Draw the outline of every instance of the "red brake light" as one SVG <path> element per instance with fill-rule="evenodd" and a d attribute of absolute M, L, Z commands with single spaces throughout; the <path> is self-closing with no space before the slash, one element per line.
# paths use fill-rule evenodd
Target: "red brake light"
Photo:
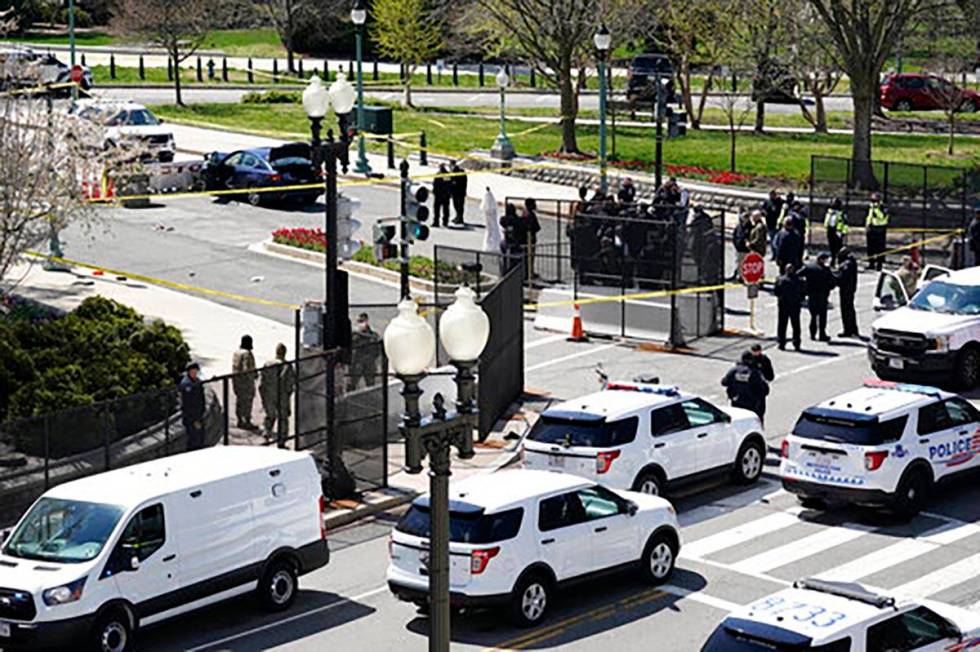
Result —
<path fill-rule="evenodd" d="M 781 442 L 780 455 L 781 458 L 789 458 L 789 443 L 787 439 L 785 439 Z"/>
<path fill-rule="evenodd" d="M 273 182 L 278 182 L 282 180 L 282 176 L 280 174 L 276 173 L 271 175 L 270 180 Z"/>
<path fill-rule="evenodd" d="M 471 574 L 479 574 L 483 573 L 491 559 L 497 555 L 500 551 L 499 547 L 471 551 Z"/>
<path fill-rule="evenodd" d="M 320 530 L 321 540 L 326 540 L 327 536 L 327 530 L 325 522 L 326 502 L 326 498 L 322 495 L 320 495 L 318 501 L 318 507 Z"/>
<path fill-rule="evenodd" d="M 888 451 L 877 451 L 873 452 L 869 452 L 865 454 L 865 468 L 869 471 L 874 471 L 881 467 L 883 463 L 888 456 Z"/>
<path fill-rule="evenodd" d="M 611 466 L 612 462 L 620 456 L 621 452 L 620 450 L 615 450 L 611 451 L 598 453 L 596 460 L 596 474 L 602 474 L 608 472 Z"/>

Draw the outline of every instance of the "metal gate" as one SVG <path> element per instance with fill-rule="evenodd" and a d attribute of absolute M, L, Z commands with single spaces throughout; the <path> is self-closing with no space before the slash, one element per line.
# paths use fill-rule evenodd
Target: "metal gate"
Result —
<path fill-rule="evenodd" d="M 486 440 L 495 423 L 522 394 L 524 385 L 523 290 L 524 271 L 523 264 L 519 263 L 512 269 L 480 300 L 480 304 L 489 317 L 491 325 L 489 340 L 480 360 L 478 393 L 480 441 Z"/>

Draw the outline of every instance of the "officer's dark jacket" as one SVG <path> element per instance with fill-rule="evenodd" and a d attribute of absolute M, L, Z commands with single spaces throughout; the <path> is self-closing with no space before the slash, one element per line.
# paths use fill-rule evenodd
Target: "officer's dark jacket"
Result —
<path fill-rule="evenodd" d="M 794 274 L 784 274 L 777 279 L 774 288 L 774 292 L 777 297 L 779 305 L 785 308 L 799 308 L 802 302 L 804 291 L 803 284 L 799 277 Z"/>
<path fill-rule="evenodd" d="M 758 368 L 740 362 L 726 374 L 722 381 L 722 385 L 726 387 L 727 393 L 732 402 L 733 406 L 751 410 L 759 414 L 763 414 L 765 410 L 765 398 L 769 392 L 769 387 Z"/>
<path fill-rule="evenodd" d="M 826 302 L 832 290 L 836 285 L 836 279 L 832 271 L 826 266 L 822 266 L 817 263 L 809 263 L 800 271 L 800 275 L 805 282 L 806 294 L 810 297 L 811 301 L 820 302 Z"/>
<path fill-rule="evenodd" d="M 200 380 L 194 380 L 185 374 L 179 384 L 179 390 L 181 402 L 182 418 L 185 421 L 196 421 L 202 419 L 205 411 L 205 398 L 203 384 Z"/>
<path fill-rule="evenodd" d="M 849 257 L 840 263 L 836 278 L 841 294 L 852 295 L 856 293 L 858 281 L 858 266 L 856 261 L 853 257 Z"/>

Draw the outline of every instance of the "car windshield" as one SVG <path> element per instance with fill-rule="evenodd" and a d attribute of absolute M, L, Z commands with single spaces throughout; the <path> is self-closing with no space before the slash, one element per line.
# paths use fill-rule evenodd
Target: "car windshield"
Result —
<path fill-rule="evenodd" d="M 614 447 L 628 443 L 635 439 L 638 422 L 637 416 L 607 423 L 604 419 L 580 419 L 545 415 L 540 417 L 528 435 L 529 440 L 540 443 L 602 448 Z"/>
<path fill-rule="evenodd" d="M 484 515 L 482 509 L 466 510 L 453 510 L 451 505 L 450 514 L 450 541 L 459 543 L 478 544 L 487 544 L 507 540 L 516 536 L 520 528 L 523 514 L 523 508 L 516 508 L 489 515 Z M 423 538 L 430 538 L 430 511 L 427 505 L 413 504 L 396 526 L 397 530 L 406 534 Z"/>
<path fill-rule="evenodd" d="M 78 563 L 96 558 L 113 532 L 124 511 L 122 507 L 111 505 L 54 498 L 41 498 L 31 509 L 7 541 L 3 549 L 5 554 L 15 557 L 64 563 Z"/>
<path fill-rule="evenodd" d="M 963 315 L 980 315 L 980 287 L 956 285 L 940 280 L 931 282 L 916 293 L 910 303 L 910 308 L 941 313 Z"/>
<path fill-rule="evenodd" d="M 802 438 L 826 441 L 833 443 L 842 443 L 873 446 L 899 440 L 904 431 L 908 416 L 902 416 L 881 422 L 876 420 L 850 419 L 845 416 L 838 416 L 804 412 L 800 417 L 793 430 L 793 434 Z"/>
<path fill-rule="evenodd" d="M 160 124 L 159 119 L 146 109 L 136 109 L 128 112 L 128 118 L 126 121 L 126 125 L 137 126 L 156 126 Z"/>
<path fill-rule="evenodd" d="M 702 648 L 700 652 L 787 652 L 791 651 L 800 652 L 849 652 L 851 648 L 851 638 L 845 638 L 829 643 L 817 646 L 813 646 L 807 643 L 792 641 L 780 641 L 778 635 L 770 637 L 723 625 L 716 630 Z"/>

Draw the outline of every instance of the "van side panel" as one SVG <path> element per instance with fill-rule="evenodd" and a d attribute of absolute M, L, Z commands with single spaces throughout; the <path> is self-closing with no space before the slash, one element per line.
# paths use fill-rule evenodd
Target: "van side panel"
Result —
<path fill-rule="evenodd" d="M 244 475 L 228 478 L 193 489 L 174 493 L 173 530 L 178 537 L 181 587 L 195 587 L 222 577 L 254 582 L 256 565 L 259 561 L 253 536 L 254 529 L 248 482 Z"/>
<path fill-rule="evenodd" d="M 318 500 L 320 495 L 319 477 L 312 459 L 303 459 L 274 466 L 248 474 L 253 513 L 255 514 L 255 529 L 253 535 L 258 559 L 265 559 L 274 551 L 284 547 L 298 549 L 312 542 L 320 540 Z"/>

